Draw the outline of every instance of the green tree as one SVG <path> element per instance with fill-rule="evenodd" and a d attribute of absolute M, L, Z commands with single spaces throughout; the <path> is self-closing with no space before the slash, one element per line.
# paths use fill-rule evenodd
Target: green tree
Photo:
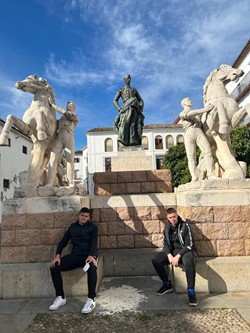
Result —
<path fill-rule="evenodd" d="M 172 182 L 174 187 L 178 187 L 180 185 L 185 183 L 190 182 L 191 178 L 188 167 L 188 163 L 184 144 L 178 144 L 178 145 L 171 147 L 165 155 L 164 158 L 164 168 L 171 170 L 172 176 Z M 247 177 L 250 177 L 250 128 L 246 126 L 241 126 L 243 127 L 238 127 L 232 130 L 231 135 L 231 142 L 233 151 L 235 155 L 237 161 L 243 161 L 247 163 Z M 200 152 L 197 147 L 197 162 Z"/>
<path fill-rule="evenodd" d="M 231 138 L 232 148 L 235 155 L 237 161 L 242 161 L 246 162 L 248 167 L 247 176 L 250 177 L 250 128 L 247 126 L 241 126 L 243 127 L 238 127 L 232 130 L 231 134 Z"/>
<path fill-rule="evenodd" d="M 172 183 L 175 188 L 181 184 L 184 184 L 188 182 L 190 182 L 191 178 L 188 167 L 188 165 L 185 148 L 184 144 L 179 144 L 169 148 L 168 152 L 165 155 L 163 164 L 165 169 L 170 169 L 172 174 Z"/>

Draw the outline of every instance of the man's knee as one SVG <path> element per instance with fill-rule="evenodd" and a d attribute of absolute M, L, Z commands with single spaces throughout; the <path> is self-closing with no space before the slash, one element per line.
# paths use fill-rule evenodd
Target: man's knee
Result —
<path fill-rule="evenodd" d="M 195 264 L 195 256 L 192 252 L 188 252 L 184 254 L 182 258 L 182 263 L 185 265 L 191 265 Z"/>
<path fill-rule="evenodd" d="M 50 266 L 50 270 L 51 272 L 56 271 L 60 271 L 61 270 L 61 266 L 57 264 L 59 263 L 57 261 L 53 267 Z"/>
<path fill-rule="evenodd" d="M 155 253 L 151 259 L 151 261 L 154 265 L 154 263 L 159 263 L 159 255 L 157 252 L 156 255 Z"/>
<path fill-rule="evenodd" d="M 154 255 L 151 259 L 152 264 L 155 265 L 153 264 L 158 263 L 155 256 Z"/>
<path fill-rule="evenodd" d="M 152 263 L 155 264 L 162 264 L 167 258 L 164 252 L 157 252 L 159 253 L 155 253 L 153 257 L 151 259 Z"/>
<path fill-rule="evenodd" d="M 90 272 L 96 272 L 97 270 L 97 266 L 96 266 L 92 263 L 91 262 L 88 270 Z"/>

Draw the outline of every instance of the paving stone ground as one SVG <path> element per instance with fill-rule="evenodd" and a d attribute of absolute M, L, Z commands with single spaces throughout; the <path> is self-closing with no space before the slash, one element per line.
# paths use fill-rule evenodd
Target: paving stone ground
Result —
<path fill-rule="evenodd" d="M 146 311 L 135 313 L 127 311 L 117 314 L 110 315 L 100 314 L 95 314 L 83 315 L 72 313 L 58 313 L 38 314 L 34 319 L 31 325 L 25 331 L 25 333 L 39 333 L 43 332 L 50 333 L 77 333 L 81 332 L 96 333 L 125 333 L 134 332 L 139 333 L 150 332 L 167 333 L 165 332 L 179 333 L 250 333 L 250 326 L 241 316 L 236 309 L 191 309 L 189 310 L 161 311 Z"/>
<path fill-rule="evenodd" d="M 83 332 L 92 333 L 106 332 L 111 333 L 128 333 L 132 332 L 139 333 L 149 332 L 160 333 L 250 333 L 250 293 L 244 292 L 216 294 L 208 293 L 197 293 L 198 306 L 193 308 L 189 306 L 187 294 L 174 293 L 157 296 L 155 291 L 160 288 L 161 283 L 157 277 L 124 277 L 120 278 L 104 278 L 96 299 L 96 306 L 93 312 L 87 315 L 80 314 L 87 297 L 67 297 L 67 303 L 55 312 L 49 311 L 49 306 L 53 303 L 54 298 L 26 299 L 0 299 L 0 333 L 77 333 Z"/>

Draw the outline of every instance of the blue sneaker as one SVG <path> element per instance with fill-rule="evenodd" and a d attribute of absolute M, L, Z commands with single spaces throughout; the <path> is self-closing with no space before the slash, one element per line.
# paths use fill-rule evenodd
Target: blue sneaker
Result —
<path fill-rule="evenodd" d="M 191 306 L 197 306 L 198 304 L 198 302 L 196 296 L 195 290 L 194 288 L 190 288 L 189 290 L 188 288 L 188 292 L 189 304 Z"/>

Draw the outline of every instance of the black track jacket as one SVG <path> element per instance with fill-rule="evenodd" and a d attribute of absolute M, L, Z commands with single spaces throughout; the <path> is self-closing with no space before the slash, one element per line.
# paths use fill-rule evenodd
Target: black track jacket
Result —
<path fill-rule="evenodd" d="M 72 249 L 71 254 L 77 255 L 88 256 L 90 255 L 96 257 L 98 256 L 97 242 L 98 234 L 98 229 L 96 225 L 91 221 L 87 221 L 84 225 L 80 225 L 79 221 L 74 222 L 76 223 L 72 223 L 65 233 L 58 245 L 56 253 L 61 255 L 63 249 L 68 243 L 71 239 Z"/>

